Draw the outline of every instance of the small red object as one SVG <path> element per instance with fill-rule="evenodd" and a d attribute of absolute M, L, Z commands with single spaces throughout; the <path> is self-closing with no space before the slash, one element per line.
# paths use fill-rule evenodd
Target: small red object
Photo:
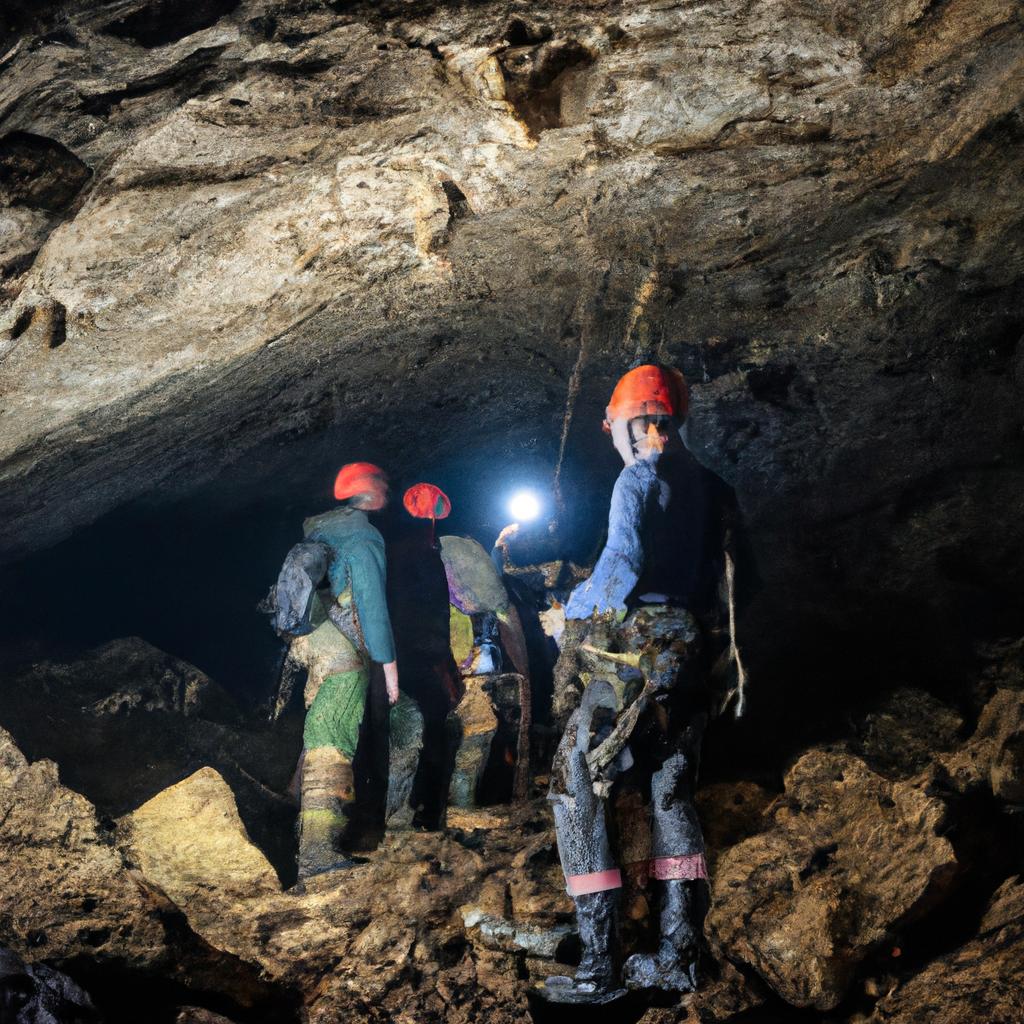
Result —
<path fill-rule="evenodd" d="M 441 489 L 431 483 L 418 483 L 409 488 L 404 494 L 403 503 L 406 510 L 414 517 L 434 520 L 446 518 L 450 514 L 451 508 L 451 502 Z"/>

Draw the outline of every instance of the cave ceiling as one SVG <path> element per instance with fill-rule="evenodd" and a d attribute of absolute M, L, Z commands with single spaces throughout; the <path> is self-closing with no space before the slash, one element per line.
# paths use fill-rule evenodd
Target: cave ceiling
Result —
<path fill-rule="evenodd" d="M 596 420 L 615 377 L 636 358 L 677 361 L 691 381 L 690 448 L 737 490 L 772 605 L 908 608 L 954 623 L 970 608 L 1021 613 L 1012 583 L 1022 564 L 1024 256 L 1022 225 L 1024 48 L 1020 5 L 1012 0 L 801 2 L 318 3 L 311 0 L 123 1 L 12 6 L 0 31 L 0 553 L 7 562 L 44 547 L 134 499 L 189 492 L 226 472 L 281 488 L 309 450 L 372 455 L 401 475 L 452 467 L 554 465 L 574 366 L 582 383 L 568 437 L 568 459 L 584 469 L 605 447 Z"/>

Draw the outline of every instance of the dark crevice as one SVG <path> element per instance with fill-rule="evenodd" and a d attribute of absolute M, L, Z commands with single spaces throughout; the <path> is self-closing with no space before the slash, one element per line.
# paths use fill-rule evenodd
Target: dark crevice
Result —
<path fill-rule="evenodd" d="M 34 311 L 33 307 L 27 307 L 20 312 L 9 332 L 9 340 L 14 341 L 21 337 L 30 325 Z"/>
<path fill-rule="evenodd" d="M 51 212 L 61 212 L 68 207 L 92 174 L 92 170 L 70 150 L 54 139 L 22 131 L 15 131 L 0 137 L 0 204 L 13 206 L 24 205 Z"/>
<path fill-rule="evenodd" d="M 79 48 L 82 44 L 76 34 L 69 28 L 65 26 L 55 29 L 39 37 L 33 44 L 33 50 L 48 45 L 61 45 L 70 48 Z"/>
<path fill-rule="evenodd" d="M 55 302 L 51 309 L 47 339 L 47 345 L 49 349 L 56 349 L 66 341 L 66 310 L 63 304 Z"/>
<path fill-rule="evenodd" d="M 201 83 L 194 77 L 195 73 L 213 63 L 224 50 L 224 45 L 199 49 L 172 67 L 156 74 L 142 78 L 123 88 L 98 93 L 83 97 L 81 105 L 83 112 L 99 116 L 107 116 L 113 107 L 125 100 L 140 97 L 180 83 L 187 86 L 186 96 L 195 95 Z"/>
<path fill-rule="evenodd" d="M 553 34 L 552 29 L 546 25 L 534 23 L 529 23 L 521 17 L 515 17 L 510 20 L 505 31 L 505 39 L 510 47 L 524 46 L 544 42 L 551 38 Z"/>
<path fill-rule="evenodd" d="M 135 12 L 106 25 L 103 31 L 110 35 L 129 40 L 147 48 L 154 48 L 172 43 L 214 24 L 239 6 L 240 0 L 152 0 Z"/>
<path fill-rule="evenodd" d="M 119 961 L 103 958 L 101 946 L 95 958 L 78 957 L 60 964 L 60 968 L 87 991 L 105 1024 L 136 1024 L 142 1017 L 152 1024 L 174 1024 L 182 1006 L 195 1006 L 222 1015 L 239 1024 L 295 1024 L 302 1019 L 299 997 L 286 989 L 261 979 L 257 968 L 207 945 L 193 933 L 181 912 L 168 910 L 163 916 L 168 938 L 182 955 L 182 963 L 164 965 L 165 972 L 132 966 Z M 209 962 L 198 961 L 208 956 Z"/>
<path fill-rule="evenodd" d="M 444 56 L 438 43 L 433 41 L 423 43 L 413 39 L 403 37 L 403 41 L 409 49 L 420 49 L 425 51 L 431 55 L 435 60 L 444 61 Z M 386 48 L 386 44 L 381 44 L 381 48 Z"/>
<path fill-rule="evenodd" d="M 454 181 L 444 178 L 441 182 L 441 186 L 445 194 L 448 206 L 450 220 L 454 221 L 472 215 L 473 211 L 466 196 Z"/>
<path fill-rule="evenodd" d="M 4 263 L 0 263 L 0 278 L 12 279 L 18 277 L 30 268 L 39 252 L 39 247 L 29 251 L 20 253 Z M 0 295 L 12 300 L 15 295 L 7 295 L 0 291 Z"/>
<path fill-rule="evenodd" d="M 591 65 L 595 59 L 590 50 L 573 40 L 556 40 L 538 45 L 534 44 L 514 46 L 500 53 L 498 57 L 505 80 L 508 100 L 534 137 L 544 130 L 563 126 L 562 100 L 563 92 L 571 73 Z"/>

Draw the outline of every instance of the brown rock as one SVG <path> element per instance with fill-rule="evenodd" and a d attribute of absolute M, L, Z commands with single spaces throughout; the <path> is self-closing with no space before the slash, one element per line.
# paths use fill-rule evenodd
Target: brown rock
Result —
<path fill-rule="evenodd" d="M 891 994 L 880 1000 L 870 1024 L 963 1024 L 967 1022 L 990 1024 L 1017 1024 L 1024 1019 L 1024 888 L 1018 876 L 1007 880 L 993 896 L 976 938 L 955 952 L 933 962 Z"/>
<path fill-rule="evenodd" d="M 29 758 L 57 761 L 64 784 L 86 796 L 102 815 L 119 818 L 205 766 L 213 767 L 229 783 L 249 832 L 283 873 L 294 864 L 294 808 L 283 796 L 301 746 L 301 721 L 270 725 L 253 714 L 244 714 L 222 688 L 194 665 L 168 654 L 136 637 L 118 639 L 68 661 L 43 660 L 7 676 L 0 720 Z"/>
<path fill-rule="evenodd" d="M 732 782 L 715 783 L 700 788 L 696 795 L 696 805 L 707 849 L 708 862 L 713 874 L 718 858 L 730 847 L 762 830 L 765 826 L 764 813 L 775 796 L 766 788 L 750 781 Z"/>
<path fill-rule="evenodd" d="M 784 999 L 795 1005 L 830 1010 L 843 998 L 857 965 L 897 922 L 904 923 L 921 914 L 946 888 L 957 867 L 952 845 L 940 834 L 946 811 L 944 803 L 930 794 L 928 773 L 903 782 L 883 779 L 852 755 L 813 750 L 801 757 L 786 775 L 785 792 L 770 809 L 768 830 L 728 850 L 720 859 L 713 880 L 713 906 L 708 923 L 715 941 L 731 958 L 755 969 Z"/>
<path fill-rule="evenodd" d="M 61 785 L 55 763 L 46 760 L 29 764 L 6 731 L 0 729 L 0 942 L 28 959 L 87 957 L 115 957 L 141 967 L 168 955 L 165 933 L 158 920 L 157 908 L 144 886 L 140 886 L 126 868 L 109 832 L 102 830 L 92 805 L 83 797 Z"/>
<path fill-rule="evenodd" d="M 227 904 L 281 891 L 277 876 L 267 859 L 251 842 L 240 819 L 233 794 L 219 774 L 213 768 L 205 768 L 159 794 L 122 820 L 118 832 L 118 843 L 142 874 L 157 885 L 181 907 L 188 907 L 201 895 Z"/>
<path fill-rule="evenodd" d="M 975 732 L 962 748 L 941 758 L 941 762 L 949 772 L 955 786 L 962 791 L 982 785 L 988 786 L 997 798 L 1014 803 L 1024 802 L 1024 691 L 1012 689 L 998 689 L 982 711 Z"/>
<path fill-rule="evenodd" d="M 953 750 L 959 745 L 963 719 L 959 713 L 930 694 L 918 689 L 899 688 L 884 699 L 880 706 L 871 712 L 858 724 L 857 737 L 851 745 L 851 751 L 859 756 L 874 770 L 888 777 L 906 778 L 925 770 L 939 754 Z"/>
<path fill-rule="evenodd" d="M 189 929 L 181 912 L 155 884 L 126 866 L 111 833 L 99 823 L 93 806 L 83 797 L 60 784 L 56 765 L 49 761 L 28 762 L 5 731 L 0 728 L 0 942 L 29 961 L 45 960 L 58 965 L 85 961 L 101 972 L 107 966 L 170 981 L 190 989 L 219 992 L 245 1006 L 255 1006 L 272 995 L 253 969 L 203 942 Z M 188 832 L 188 820 L 179 823 L 181 835 Z"/>
<path fill-rule="evenodd" d="M 756 529 L 780 647 L 801 616 L 850 629 L 906 600 L 908 619 L 931 609 L 946 623 L 1021 566 L 1019 375 L 1022 246 L 1018 221 L 1022 41 L 1015 1 L 805 4 L 552 2 L 443 5 L 307 5 L 268 0 L 192 5 L 139 0 L 17 4 L 39 14 L 39 32 L 2 48 L 3 149 L 15 171 L 5 205 L 3 259 L 15 265 L 1 292 L 0 558 L 35 550 L 135 497 L 194 486 L 235 460 L 288 493 L 295 448 L 319 435 L 372 437 L 381 459 L 401 475 L 456 436 L 500 455 L 553 449 L 581 335 L 592 333 L 577 408 L 600 410 L 622 365 L 656 350 L 683 365 L 694 385 L 689 434 L 700 458 L 734 483 Z M 65 309 L 65 342 L 36 344 L 32 312 L 50 301 Z M 607 444 L 597 432 L 574 430 L 569 454 L 582 465 Z M 608 270 L 594 332 L 587 331 L 594 292 Z M 393 414 L 382 419 L 373 394 L 384 381 Z M 167 12 L 212 11 L 202 26 Z"/>

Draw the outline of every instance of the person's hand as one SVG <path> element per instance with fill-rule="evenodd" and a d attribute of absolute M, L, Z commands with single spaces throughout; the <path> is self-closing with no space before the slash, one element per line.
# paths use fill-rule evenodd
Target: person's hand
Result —
<path fill-rule="evenodd" d="M 395 705 L 399 699 L 399 690 L 397 662 L 393 661 L 383 665 L 383 669 L 388 700 L 390 705 Z"/>

